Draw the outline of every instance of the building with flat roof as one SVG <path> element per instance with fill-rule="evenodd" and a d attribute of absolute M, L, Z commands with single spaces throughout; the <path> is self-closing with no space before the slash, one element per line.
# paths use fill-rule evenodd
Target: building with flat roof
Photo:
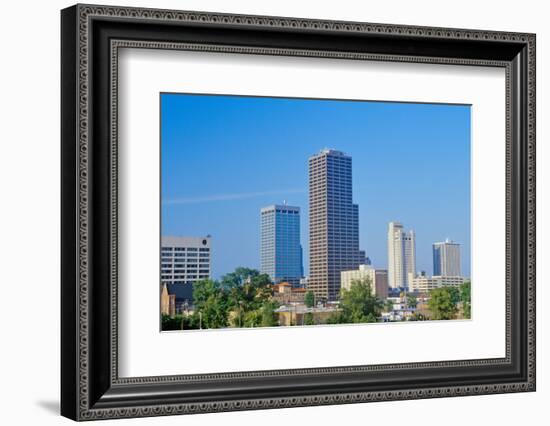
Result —
<path fill-rule="evenodd" d="M 312 290 L 318 300 L 337 300 L 340 292 L 340 271 L 358 269 L 360 253 L 359 246 L 359 232 L 358 205 L 353 203 L 352 190 L 352 157 L 340 151 L 325 149 L 309 158 L 309 220 L 310 272 L 308 284 L 308 289 Z"/>
<path fill-rule="evenodd" d="M 302 247 L 300 243 L 300 207 L 284 205 L 272 205 L 261 209 L 261 239 L 260 250 L 261 272 L 268 274 L 274 283 L 287 282 L 296 287 L 300 287 L 300 280 L 303 276 L 303 262 Z"/>
<path fill-rule="evenodd" d="M 461 276 L 461 270 L 460 244 L 448 239 L 444 242 L 437 242 L 433 244 L 433 276 Z"/>
<path fill-rule="evenodd" d="M 408 278 L 410 273 L 414 274 L 416 271 L 415 235 L 414 230 L 404 231 L 403 225 L 399 222 L 390 222 L 388 226 L 388 281 L 390 287 L 394 288 L 409 287 Z"/>
<path fill-rule="evenodd" d="M 161 283 L 170 285 L 175 284 L 191 284 L 199 280 L 211 278 L 211 235 L 203 237 L 173 236 L 161 236 L 161 271 L 160 275 Z"/>
<path fill-rule="evenodd" d="M 353 282 L 367 280 L 371 283 L 372 294 L 381 299 L 386 299 L 388 296 L 388 277 L 387 270 L 383 269 L 377 269 L 369 265 L 359 265 L 359 268 L 355 270 L 341 271 L 341 289 L 349 290 Z"/>
<path fill-rule="evenodd" d="M 413 274 L 409 274 L 409 287 L 410 291 L 417 293 L 429 293 L 429 291 L 438 288 L 445 287 L 449 286 L 458 287 L 464 283 L 465 278 L 461 276 L 434 276 L 430 277 L 424 274 L 413 276 Z"/>

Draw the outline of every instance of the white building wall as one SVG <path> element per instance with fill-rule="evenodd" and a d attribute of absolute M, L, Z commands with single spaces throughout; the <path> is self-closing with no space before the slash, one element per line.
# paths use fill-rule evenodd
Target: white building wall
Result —
<path fill-rule="evenodd" d="M 382 298 L 386 298 L 388 293 L 388 272 L 383 269 L 376 269 L 369 265 L 359 265 L 359 269 L 355 270 L 341 271 L 341 289 L 349 290 L 353 281 L 359 280 L 370 279 L 372 288 L 372 293 L 378 297 Z"/>
<path fill-rule="evenodd" d="M 211 248 L 211 236 L 199 237 L 189 237 L 163 236 L 161 239 L 161 283 L 174 284 L 192 283 L 202 279 L 207 279 L 211 277 L 211 261 L 212 257 Z"/>

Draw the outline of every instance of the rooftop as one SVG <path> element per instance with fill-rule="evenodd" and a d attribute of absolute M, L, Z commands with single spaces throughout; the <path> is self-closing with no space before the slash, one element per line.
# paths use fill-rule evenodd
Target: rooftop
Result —
<path fill-rule="evenodd" d="M 273 204 L 275 205 L 271 205 L 261 208 L 261 212 L 267 212 L 276 210 L 283 211 L 287 211 L 298 212 L 300 211 L 300 207 L 296 206 L 292 206 L 285 204 Z"/>
<path fill-rule="evenodd" d="M 337 157 L 349 157 L 347 154 L 342 151 L 337 150 L 329 148 L 324 148 L 319 151 L 319 153 L 313 155 L 311 158 L 319 157 L 320 156 L 327 155 Z"/>

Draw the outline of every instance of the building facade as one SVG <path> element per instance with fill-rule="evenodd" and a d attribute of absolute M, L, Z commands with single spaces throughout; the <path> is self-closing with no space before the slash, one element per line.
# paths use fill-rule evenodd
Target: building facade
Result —
<path fill-rule="evenodd" d="M 299 288 L 293 287 L 290 283 L 282 282 L 273 286 L 273 297 L 279 304 L 283 305 L 295 303 L 304 303 L 306 290 L 305 288 Z"/>
<path fill-rule="evenodd" d="M 199 237 L 162 236 L 161 239 L 161 283 L 169 285 L 176 284 L 191 284 L 199 280 L 211 278 L 211 236 Z"/>
<path fill-rule="evenodd" d="M 386 299 L 388 296 L 388 275 L 387 270 L 381 269 L 376 269 L 369 265 L 365 265 L 361 264 L 357 270 L 341 271 L 341 289 L 349 290 L 351 288 L 352 282 L 356 281 L 369 280 L 371 284 L 372 294 L 381 299 Z"/>
<path fill-rule="evenodd" d="M 261 209 L 261 235 L 260 250 L 261 272 L 268 274 L 274 283 L 285 282 L 289 283 L 294 287 L 299 287 L 301 278 L 303 277 L 303 261 L 302 248 L 300 242 L 300 211 L 299 207 L 290 206 L 286 205 L 272 205 Z"/>
<path fill-rule="evenodd" d="M 309 232 L 310 254 L 310 274 L 307 288 L 312 290 L 318 300 L 337 300 L 340 292 L 340 271 L 357 269 L 359 265 L 359 231 L 358 206 L 353 204 L 352 191 L 352 158 L 340 151 L 325 149 L 319 153 L 309 158 Z"/>
<path fill-rule="evenodd" d="M 402 224 L 398 222 L 390 222 L 388 226 L 388 278 L 389 286 L 393 288 L 408 287 L 408 280 L 409 274 L 415 274 L 416 268 L 415 241 L 415 234 L 413 230 L 405 231 Z"/>
<path fill-rule="evenodd" d="M 437 242 L 433 244 L 433 276 L 461 276 L 461 270 L 460 244 L 447 239 L 445 242 Z"/>
<path fill-rule="evenodd" d="M 410 291 L 417 293 L 427 294 L 431 290 L 443 287 L 449 286 L 458 287 L 464 283 L 465 278 L 461 276 L 434 276 L 430 277 L 426 275 L 422 275 L 414 276 L 410 273 L 409 279 L 410 283 L 409 287 Z"/>
<path fill-rule="evenodd" d="M 161 315 L 167 315 L 171 317 L 174 317 L 176 313 L 176 296 L 168 293 L 167 284 L 163 284 L 161 288 Z"/>

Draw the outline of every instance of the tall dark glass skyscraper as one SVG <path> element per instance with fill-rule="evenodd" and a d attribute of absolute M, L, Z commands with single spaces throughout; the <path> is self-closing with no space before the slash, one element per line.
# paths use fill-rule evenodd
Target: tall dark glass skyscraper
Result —
<path fill-rule="evenodd" d="M 309 159 L 309 215 L 310 273 L 308 288 L 314 292 L 317 298 L 328 300 L 337 300 L 340 292 L 340 271 L 349 270 L 357 269 L 360 263 L 359 234 L 358 205 L 353 204 L 352 191 L 352 158 L 340 151 L 326 149 Z"/>
<path fill-rule="evenodd" d="M 296 287 L 300 285 L 300 280 L 303 276 L 302 248 L 300 242 L 300 207 L 296 207 L 285 205 L 272 205 L 261 209 L 261 272 L 268 274 L 274 283 L 287 282 Z"/>

